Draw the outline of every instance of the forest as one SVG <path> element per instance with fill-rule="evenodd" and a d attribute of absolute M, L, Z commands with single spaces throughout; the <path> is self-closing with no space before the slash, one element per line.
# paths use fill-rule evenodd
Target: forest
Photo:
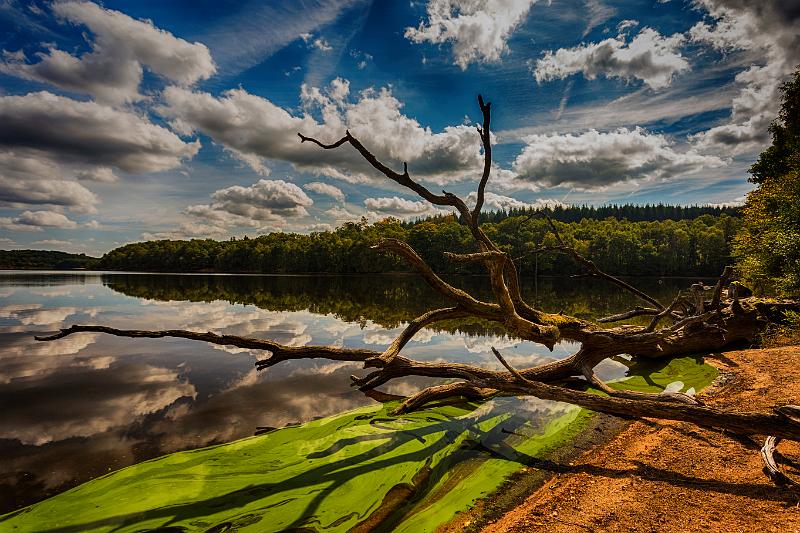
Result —
<path fill-rule="evenodd" d="M 60 251 L 40 250 L 0 250 L 0 269 L 25 269 L 48 270 L 88 269 L 93 267 L 97 261 L 97 258 L 81 254 L 74 254 Z"/>
<path fill-rule="evenodd" d="M 552 236 L 545 215 L 559 222 L 562 235 L 569 243 L 594 260 L 600 268 L 619 275 L 642 276 L 716 276 L 731 260 L 731 243 L 741 224 L 738 212 L 733 208 L 623 205 L 598 207 L 577 206 L 566 208 L 489 212 L 484 215 L 483 230 L 515 260 L 518 269 L 525 274 L 565 275 L 578 273 L 576 264 L 564 255 L 535 253 L 531 243 L 548 243 Z M 412 222 L 403 222 L 390 218 L 370 224 L 365 221 L 345 223 L 335 230 L 308 234 L 275 233 L 226 241 L 204 240 L 161 240 L 128 244 L 106 253 L 97 264 L 99 269 L 114 270 L 177 272 L 324 273 L 370 273 L 408 271 L 407 265 L 396 257 L 369 248 L 387 237 L 408 242 L 436 271 L 447 274 L 473 274 L 481 272 L 480 265 L 447 261 L 442 252 L 470 252 L 473 245 L 470 231 L 453 216 L 440 216 Z"/>

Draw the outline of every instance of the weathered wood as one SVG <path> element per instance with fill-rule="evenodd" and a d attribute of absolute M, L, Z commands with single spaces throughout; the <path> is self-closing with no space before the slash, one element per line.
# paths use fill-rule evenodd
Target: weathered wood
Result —
<path fill-rule="evenodd" d="M 649 305 L 593 321 L 537 309 L 523 299 L 515 262 L 482 231 L 479 220 L 492 165 L 490 125 L 491 105 L 478 96 L 478 101 L 484 120 L 478 129 L 485 158 L 477 189 L 477 203 L 471 211 L 462 199 L 447 191 L 437 195 L 411 177 L 406 162 L 400 174 L 382 162 L 348 131 L 336 142 L 326 143 L 299 133 L 301 142 L 310 142 L 327 151 L 352 146 L 375 170 L 434 205 L 455 208 L 474 239 L 475 252 L 463 254 L 445 254 L 452 261 L 481 263 L 487 271 L 494 301 L 483 301 L 441 279 L 408 243 L 389 238 L 374 247 L 379 250 L 399 255 L 409 263 L 432 289 L 451 301 L 451 307 L 433 310 L 416 317 L 383 352 L 324 346 L 289 347 L 269 340 L 180 330 L 147 331 L 117 329 L 99 325 L 74 325 L 38 340 L 51 341 L 82 332 L 97 332 L 126 337 L 145 338 L 176 337 L 269 352 L 269 356 L 256 362 L 259 371 L 288 360 L 319 358 L 362 363 L 366 367 L 377 368 L 362 377 L 352 376 L 352 385 L 366 392 L 400 377 L 423 376 L 458 381 L 429 387 L 406 399 L 397 409 L 397 413 L 421 408 L 428 403 L 458 396 L 478 400 L 500 395 L 531 395 L 542 399 L 566 402 L 617 416 L 677 420 L 742 434 L 769 435 L 762 454 L 769 471 L 779 471 L 773 457 L 778 438 L 800 440 L 800 407 L 782 406 L 769 413 L 745 412 L 706 407 L 685 394 L 649 394 L 611 389 L 597 377 L 593 369 L 605 359 L 625 355 L 641 358 L 666 358 L 717 351 L 734 344 L 752 343 L 767 324 L 787 311 L 800 308 L 797 302 L 762 300 L 746 296 L 736 282 L 731 282 L 733 270 L 728 266 L 715 284 L 710 300 L 705 299 L 706 286 L 692 286 L 693 302 L 679 295 L 667 306 L 630 284 L 603 271 L 563 240 L 554 221 L 547 219 L 558 245 L 534 247 L 533 253 L 555 252 L 567 254 L 585 268 L 585 275 L 612 283 Z M 462 363 L 416 361 L 400 355 L 403 348 L 423 328 L 441 321 L 469 317 L 494 322 L 516 337 L 552 348 L 558 341 L 568 340 L 580 343 L 580 350 L 567 358 L 520 370 L 514 369 L 493 349 L 506 371 L 497 371 Z M 570 388 L 567 383 L 579 378 L 605 392 L 605 396 Z M 653 316 L 649 325 L 623 324 L 611 328 L 607 324 L 641 316 Z M 660 320 L 670 318 L 674 323 L 658 328 Z"/>

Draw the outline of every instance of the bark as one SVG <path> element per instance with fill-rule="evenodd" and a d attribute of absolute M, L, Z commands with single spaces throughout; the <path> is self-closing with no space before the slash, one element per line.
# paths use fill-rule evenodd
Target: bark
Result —
<path fill-rule="evenodd" d="M 585 269 L 582 275 L 613 284 L 647 304 L 622 313 L 592 321 L 536 309 L 523 300 L 514 259 L 497 247 L 482 230 L 479 219 L 492 166 L 490 124 L 491 104 L 478 97 L 483 120 L 478 129 L 484 151 L 484 163 L 477 189 L 476 204 L 471 210 L 462 199 L 446 191 L 436 194 L 412 178 L 405 162 L 401 174 L 382 162 L 348 131 L 336 142 L 328 143 L 298 133 L 302 143 L 308 142 L 326 150 L 354 148 L 375 170 L 434 205 L 455 208 L 474 239 L 475 252 L 464 254 L 446 253 L 450 261 L 478 263 L 485 267 L 495 301 L 483 301 L 441 279 L 409 244 L 391 238 L 375 246 L 376 250 L 402 256 L 432 288 L 451 302 L 450 307 L 428 311 L 411 321 L 400 335 L 383 351 L 316 346 L 290 347 L 269 340 L 180 330 L 149 331 L 116 329 L 98 325 L 75 325 L 37 340 L 50 341 L 83 332 L 99 332 L 128 337 L 176 337 L 269 352 L 269 356 L 256 362 L 259 371 L 288 360 L 314 358 L 359 362 L 372 371 L 363 376 L 352 376 L 352 385 L 367 393 L 391 380 L 408 376 L 424 376 L 456 381 L 430 387 L 404 400 L 395 411 L 400 413 L 458 396 L 481 401 L 497 395 L 531 395 L 542 399 L 566 402 L 617 416 L 671 419 L 725 430 L 740 434 L 769 436 L 762 452 L 768 474 L 775 480 L 781 479 L 773 457 L 777 439 L 800 440 L 800 407 L 785 405 L 767 413 L 745 412 L 707 407 L 686 394 L 650 394 L 614 390 L 599 380 L 593 369 L 604 359 L 625 355 L 641 358 L 665 358 L 718 351 L 733 345 L 752 344 L 770 321 L 779 320 L 788 309 L 798 310 L 798 302 L 740 298 L 733 270 L 728 266 L 712 288 L 697 284 L 666 305 L 632 285 L 605 272 L 564 241 L 555 222 L 547 220 L 558 245 L 535 247 L 534 253 L 566 253 Z M 550 348 L 564 339 L 580 343 L 580 349 L 570 357 L 525 369 L 514 369 L 493 349 L 506 370 L 498 371 L 461 363 L 434 363 L 412 360 L 400 354 L 406 344 L 423 328 L 444 320 L 475 318 L 495 322 L 520 339 L 541 344 Z M 609 325 L 642 316 L 652 317 L 648 325 L 625 324 Z M 598 389 L 601 394 L 571 388 L 575 380 Z"/>

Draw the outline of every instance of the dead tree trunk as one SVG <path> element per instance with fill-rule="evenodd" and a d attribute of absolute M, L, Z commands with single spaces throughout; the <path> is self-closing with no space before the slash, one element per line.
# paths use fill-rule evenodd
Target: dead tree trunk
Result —
<path fill-rule="evenodd" d="M 476 251 L 469 254 L 445 253 L 451 261 L 480 263 L 487 270 L 494 300 L 485 302 L 451 285 L 438 276 L 406 242 L 389 239 L 377 245 L 376 249 L 403 257 L 433 289 L 449 299 L 451 307 L 432 310 L 412 320 L 405 329 L 383 352 L 321 346 L 289 347 L 268 340 L 179 330 L 152 331 L 122 330 L 101 326 L 75 325 L 38 340 L 50 341 L 80 332 L 99 332 L 128 337 L 177 337 L 270 352 L 270 356 L 255 363 L 261 370 L 286 360 L 314 358 L 361 362 L 373 370 L 362 377 L 352 376 L 353 385 L 366 393 L 398 377 L 423 376 L 454 379 L 458 382 L 429 387 L 404 400 L 395 413 L 422 408 L 430 401 L 453 397 L 484 399 L 499 395 L 530 395 L 545 399 L 567 402 L 612 415 L 678 420 L 737 433 L 770 437 L 762 452 L 769 471 L 774 469 L 773 450 L 778 439 L 800 440 L 800 406 L 782 406 L 769 413 L 737 412 L 706 407 L 693 397 L 678 393 L 650 394 L 610 389 L 593 371 L 602 360 L 619 355 L 647 358 L 665 358 L 716 351 L 734 344 L 752 343 L 767 323 L 789 308 L 797 309 L 797 302 L 737 298 L 736 290 L 726 290 L 733 273 L 728 266 L 714 287 L 695 286 L 666 305 L 627 283 L 604 272 L 561 239 L 557 222 L 548 221 L 558 245 L 534 248 L 535 253 L 566 253 L 585 269 L 584 275 L 613 284 L 637 297 L 645 304 L 630 311 L 593 321 L 548 312 L 532 307 L 522 298 L 516 266 L 510 256 L 498 248 L 480 227 L 479 219 L 492 166 L 490 136 L 491 105 L 478 96 L 483 119 L 478 131 L 484 150 L 484 165 L 477 189 L 476 204 L 471 210 L 462 199 L 447 191 L 437 195 L 411 177 L 406 163 L 401 174 L 380 161 L 348 130 L 342 138 L 330 144 L 299 134 L 301 142 L 311 142 L 328 151 L 351 145 L 369 164 L 389 179 L 413 191 L 431 204 L 455 209 L 474 239 Z M 563 339 L 580 343 L 580 350 L 566 359 L 519 370 L 510 367 L 499 352 L 492 349 L 507 371 L 495 371 L 468 364 L 414 361 L 399 354 L 404 347 L 422 328 L 449 319 L 478 318 L 498 323 L 511 335 L 552 348 Z M 568 386 L 567 379 L 576 377 L 606 393 L 605 397 Z M 648 326 L 626 324 L 607 326 L 640 316 L 652 316 Z"/>

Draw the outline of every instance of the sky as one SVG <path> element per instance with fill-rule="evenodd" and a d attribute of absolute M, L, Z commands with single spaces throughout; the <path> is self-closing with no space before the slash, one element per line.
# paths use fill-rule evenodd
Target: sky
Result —
<path fill-rule="evenodd" d="M 54 249 L 98 255 L 126 243 L 155 238 L 227 238 L 281 231 L 322 231 L 361 217 L 413 219 L 441 212 L 373 170 L 348 144 L 332 151 L 299 141 L 298 132 L 332 143 L 348 130 L 388 166 L 400 171 L 406 161 L 411 177 L 435 191 L 448 190 L 473 202 L 484 159 L 476 126 L 481 120 L 477 94 L 492 102 L 493 165 L 485 209 L 564 204 L 600 205 L 610 203 L 741 204 L 750 188 L 747 170 L 770 140 L 767 128 L 779 109 L 779 85 L 800 63 L 800 0 L 426 0 L 318 0 L 248 1 L 232 0 L 40 1 L 0 0 L 0 249 Z"/>

